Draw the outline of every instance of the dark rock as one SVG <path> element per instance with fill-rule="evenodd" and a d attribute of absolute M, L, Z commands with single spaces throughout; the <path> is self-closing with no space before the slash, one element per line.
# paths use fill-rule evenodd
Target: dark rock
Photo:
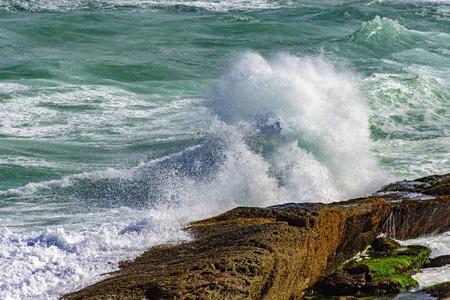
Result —
<path fill-rule="evenodd" d="M 440 196 L 430 200 L 403 200 L 402 202 L 394 203 L 391 202 L 391 213 L 385 222 L 383 232 L 390 236 L 403 240 L 416 237 L 425 234 L 437 234 L 450 230 L 450 196 Z"/>
<path fill-rule="evenodd" d="M 327 296 L 356 296 L 360 297 L 365 296 L 371 296 L 385 294 L 398 294 L 402 289 L 402 285 L 397 280 L 388 278 L 375 281 L 374 283 L 372 280 L 372 274 L 368 265 L 358 265 L 357 266 L 347 267 L 336 271 L 328 276 L 315 288 L 315 292 Z"/>
<path fill-rule="evenodd" d="M 434 285 L 426 289 L 426 292 L 430 294 L 430 295 L 434 297 L 438 297 L 439 300 L 446 300 L 450 299 L 450 281 L 449 281 L 447 282 L 446 282 Z"/>
<path fill-rule="evenodd" d="M 385 252 L 388 254 L 392 252 L 392 251 L 401 247 L 399 243 L 392 239 L 387 237 L 379 237 L 374 240 L 371 244 L 371 246 L 374 251 L 381 252 Z"/>
<path fill-rule="evenodd" d="M 425 194 L 441 196 L 450 194 L 450 178 L 447 174 L 447 176 L 440 177 L 439 179 L 434 179 L 433 184 L 431 184 L 428 188 L 423 191 Z"/>
<path fill-rule="evenodd" d="M 362 289 L 366 284 L 372 280 L 372 275 L 370 269 L 367 265 L 360 265 L 358 266 L 345 268 L 338 270 L 325 278 L 316 290 L 320 294 L 331 296 L 339 296 L 356 295 L 360 294 Z"/>
<path fill-rule="evenodd" d="M 392 294 L 396 294 L 400 292 L 402 288 L 400 283 L 397 280 L 393 279 L 385 279 L 383 280 L 379 280 L 375 282 L 368 282 L 362 289 L 362 294 L 360 295 L 371 295 Z"/>
<path fill-rule="evenodd" d="M 440 300 L 450 300 L 450 292 L 448 292 L 446 293 L 437 299 Z"/>
<path fill-rule="evenodd" d="M 445 175 L 434 175 L 422 178 L 412 181 L 402 181 L 388 185 L 375 194 L 377 196 L 389 201 L 392 207 L 391 215 L 386 221 L 384 231 L 387 235 L 401 239 L 407 239 L 416 237 L 422 234 L 435 234 L 444 232 L 450 230 L 450 174 Z"/>
<path fill-rule="evenodd" d="M 359 300 L 359 298 L 352 296 L 327 296 L 319 295 L 312 298 L 307 298 L 310 300 Z"/>
<path fill-rule="evenodd" d="M 444 255 L 442 256 L 436 257 L 432 259 L 430 259 L 425 263 L 422 266 L 422 268 L 427 268 L 440 267 L 450 264 L 450 255 Z"/>

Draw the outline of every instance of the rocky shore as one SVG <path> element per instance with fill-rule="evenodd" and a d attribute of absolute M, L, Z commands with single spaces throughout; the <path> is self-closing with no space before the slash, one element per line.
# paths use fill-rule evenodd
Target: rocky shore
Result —
<path fill-rule="evenodd" d="M 121 263 L 118 271 L 114 272 L 110 278 L 76 292 L 62 296 L 63 299 L 271 299 L 300 299 L 319 282 L 357 253 L 367 248 L 380 233 L 399 239 L 413 238 L 421 235 L 440 233 L 450 230 L 450 174 L 442 176 L 432 176 L 411 181 L 398 182 L 387 186 L 373 196 L 329 204 L 308 204 L 294 203 L 264 208 L 240 207 L 213 218 L 192 223 L 186 229 L 195 237 L 193 241 L 175 245 L 164 245 L 151 248 L 133 261 Z"/>

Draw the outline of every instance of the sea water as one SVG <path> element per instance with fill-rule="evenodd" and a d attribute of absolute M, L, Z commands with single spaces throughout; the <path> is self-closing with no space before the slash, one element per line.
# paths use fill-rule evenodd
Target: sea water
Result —
<path fill-rule="evenodd" d="M 70 292 L 105 278 L 107 272 L 116 270 L 119 261 L 132 259 L 153 245 L 188 241 L 191 237 L 181 230 L 188 222 L 212 216 L 238 206 L 266 206 L 288 202 L 331 202 L 369 194 L 392 181 L 450 172 L 450 6 L 448 0 L 216 0 L 212 1 L 150 0 L 0 0 L 0 299 L 57 299 L 59 294 Z M 434 255 L 449 254 L 450 236 L 445 233 L 411 242 L 430 245 Z M 415 275 L 422 287 L 449 280 L 449 268 L 437 268 Z"/>

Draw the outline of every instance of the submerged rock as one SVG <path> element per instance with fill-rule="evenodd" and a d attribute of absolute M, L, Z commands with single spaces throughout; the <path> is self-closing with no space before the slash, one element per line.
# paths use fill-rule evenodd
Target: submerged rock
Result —
<path fill-rule="evenodd" d="M 420 180 L 424 183 L 420 190 L 433 198 L 429 200 L 410 200 L 403 198 L 399 202 L 391 193 L 385 200 L 381 195 L 330 204 L 289 204 L 268 208 L 237 208 L 213 218 L 193 223 L 186 229 L 195 237 L 193 241 L 180 244 L 153 247 L 131 262 L 123 262 L 110 278 L 73 293 L 64 295 L 64 299 L 267 299 L 301 299 L 309 289 L 345 261 L 364 249 L 381 233 L 397 238 L 412 237 L 432 232 L 443 232 L 450 229 L 450 198 L 447 193 L 447 180 L 443 188 L 441 179 Z M 392 283 L 386 282 L 386 289 Z"/>

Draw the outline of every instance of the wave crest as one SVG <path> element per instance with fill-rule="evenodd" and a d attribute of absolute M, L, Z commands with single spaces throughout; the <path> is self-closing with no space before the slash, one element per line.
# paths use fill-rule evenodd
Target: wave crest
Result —
<path fill-rule="evenodd" d="M 419 32 L 408 29 L 404 26 L 398 23 L 398 21 L 376 16 L 373 20 L 362 23 L 359 29 L 349 36 L 348 41 L 357 45 L 366 47 L 368 52 L 380 55 L 390 51 L 399 51 L 399 50 L 411 47 L 414 43 L 425 40 L 425 37 Z"/>
<path fill-rule="evenodd" d="M 279 54 L 268 60 L 255 53 L 245 53 L 226 76 L 213 87 L 210 107 L 225 123 L 242 128 L 244 124 L 258 127 L 266 144 L 275 144 L 272 150 L 261 152 L 270 163 L 272 175 L 280 179 L 279 183 L 282 188 L 289 191 L 291 200 L 328 202 L 356 196 L 369 191 L 379 184 L 379 178 L 384 178 L 379 170 L 369 151 L 370 143 L 368 124 L 369 111 L 359 93 L 356 76 L 346 70 L 338 70 L 330 63 L 320 58 L 305 57 L 301 58 L 285 54 Z M 278 130 L 273 130 L 268 136 L 266 128 L 273 128 L 279 126 Z"/>

